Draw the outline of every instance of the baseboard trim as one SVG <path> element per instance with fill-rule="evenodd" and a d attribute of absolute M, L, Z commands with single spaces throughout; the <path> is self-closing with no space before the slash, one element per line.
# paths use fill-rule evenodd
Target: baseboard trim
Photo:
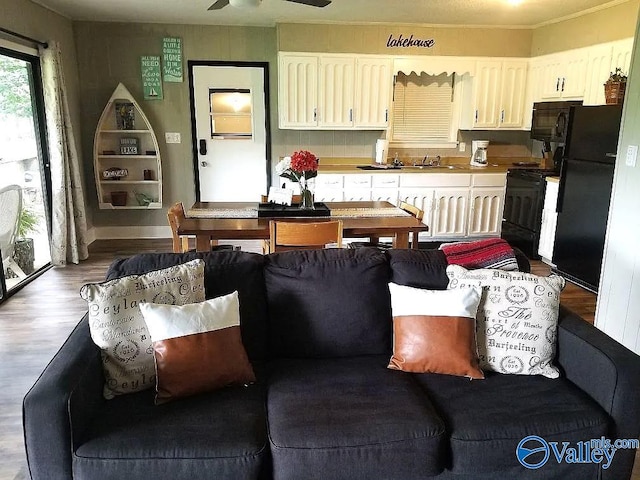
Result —
<path fill-rule="evenodd" d="M 118 226 L 106 226 L 104 227 L 94 227 L 89 229 L 87 237 L 90 241 L 87 243 L 92 243 L 97 240 L 122 239 L 164 239 L 173 237 L 169 226 L 128 226 L 124 227 Z"/>

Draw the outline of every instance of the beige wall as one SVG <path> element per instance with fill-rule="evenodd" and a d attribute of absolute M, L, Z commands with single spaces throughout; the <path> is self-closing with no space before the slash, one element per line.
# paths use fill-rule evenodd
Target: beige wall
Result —
<path fill-rule="evenodd" d="M 531 47 L 531 56 L 535 56 L 552 53 L 628 38 L 634 36 L 640 0 L 630 0 L 630 1 L 571 19 L 541 27 L 534 30 Z"/>
<path fill-rule="evenodd" d="M 179 200 L 189 205 L 195 200 L 187 60 L 266 61 L 270 65 L 271 105 L 271 125 L 277 127 L 277 106 L 276 36 L 274 28 L 103 23 L 95 22 L 76 22 L 75 27 L 83 107 L 82 116 L 82 146 L 88 174 L 87 200 L 94 213 L 94 226 L 167 226 L 165 209 L 148 211 L 117 211 L 99 210 L 93 177 L 92 154 L 94 132 L 101 112 L 118 83 L 122 82 L 136 99 L 147 116 L 158 138 L 162 161 L 164 208 Z M 183 65 L 184 79 L 183 83 L 163 83 L 164 100 L 143 100 L 140 73 L 140 55 L 161 55 L 163 36 L 174 36 L 182 38 L 184 59 Z M 165 144 L 164 132 L 180 132 L 181 144 Z"/>
<path fill-rule="evenodd" d="M 78 72 L 78 64 L 73 33 L 73 26 L 70 20 L 28 0 L 1 0 L 0 5 L 0 27 L 43 41 L 56 41 L 60 43 L 63 60 L 63 67 L 67 88 L 71 118 L 76 134 L 77 149 L 81 157 L 80 140 L 80 103 Z M 91 211 L 87 211 L 87 220 L 90 226 L 92 222 Z M 9 41 L 21 42 L 7 36 Z"/>
<path fill-rule="evenodd" d="M 511 29 L 501 28 L 493 29 L 465 27 L 433 27 L 380 25 L 278 24 L 278 50 L 283 51 L 292 51 L 400 55 L 494 56 L 517 57 L 526 57 L 530 54 L 532 34 L 531 29 Z M 436 40 L 433 48 L 412 47 L 408 48 L 387 48 L 387 40 L 391 34 L 396 39 L 400 33 L 405 39 L 413 34 L 414 38 Z"/>
<path fill-rule="evenodd" d="M 279 158 L 302 148 L 311 150 L 321 157 L 373 157 L 375 141 L 381 136 L 381 131 L 365 132 L 330 131 L 326 132 L 279 130 L 277 115 L 277 67 L 276 28 L 139 24 L 123 24 L 92 22 L 76 22 L 75 27 L 83 104 L 81 137 L 86 171 L 87 188 L 86 195 L 88 204 L 93 213 L 97 236 L 131 236 L 131 229 L 118 231 L 116 227 L 167 226 L 165 208 L 178 200 L 189 206 L 195 199 L 189 92 L 187 77 L 187 60 L 267 61 L 270 68 L 270 94 L 272 157 L 274 165 Z M 92 161 L 93 138 L 100 114 L 118 82 L 122 82 L 134 96 L 149 119 L 158 138 L 163 168 L 163 201 L 165 209 L 148 211 L 114 211 L 98 209 Z M 140 55 L 161 54 L 161 41 L 164 36 L 177 36 L 183 39 L 185 81 L 181 83 L 163 83 L 164 101 L 146 101 L 142 99 L 139 61 Z M 165 144 L 164 132 L 180 132 L 182 144 Z M 140 230 L 143 235 L 155 235 L 156 230 Z"/>

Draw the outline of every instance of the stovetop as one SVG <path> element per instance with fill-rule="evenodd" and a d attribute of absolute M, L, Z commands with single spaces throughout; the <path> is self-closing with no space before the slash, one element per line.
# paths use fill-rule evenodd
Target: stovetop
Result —
<path fill-rule="evenodd" d="M 548 176 L 556 176 L 560 174 L 554 169 L 524 168 L 519 168 L 517 169 L 509 169 L 506 175 L 513 177 L 529 177 L 544 178 Z"/>

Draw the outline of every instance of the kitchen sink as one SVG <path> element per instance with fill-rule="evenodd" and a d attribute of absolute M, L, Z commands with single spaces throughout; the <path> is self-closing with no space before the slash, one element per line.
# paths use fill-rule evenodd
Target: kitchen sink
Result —
<path fill-rule="evenodd" d="M 451 170 L 463 167 L 458 166 L 449 165 L 408 165 L 400 167 L 403 170 Z"/>
<path fill-rule="evenodd" d="M 358 169 L 367 170 L 378 170 L 376 171 L 385 170 L 395 170 L 403 168 L 400 166 L 398 166 L 389 165 L 385 166 L 363 165 L 358 165 L 357 167 Z"/>

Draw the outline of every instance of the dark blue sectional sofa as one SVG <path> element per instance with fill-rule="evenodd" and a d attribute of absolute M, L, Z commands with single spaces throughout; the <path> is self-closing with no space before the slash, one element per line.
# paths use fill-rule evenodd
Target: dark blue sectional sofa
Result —
<path fill-rule="evenodd" d="M 145 254 L 115 261 L 108 272 L 108 279 L 163 268 L 198 257 L 206 261 L 205 284 L 207 298 L 239 290 L 243 342 L 259 379 L 253 386 L 228 388 L 155 406 L 152 390 L 105 400 L 102 395 L 103 377 L 99 352 L 91 340 L 86 316 L 76 328 L 24 399 L 24 428 L 29 467 L 33 480 L 234 479 L 320 480 L 341 479 L 451 479 L 467 480 L 500 479 L 622 480 L 630 477 L 635 451 L 618 450 L 611 465 L 549 461 L 537 471 L 523 467 L 515 456 L 519 441 L 529 435 L 573 445 L 594 438 L 637 438 L 640 433 L 640 358 L 569 311 L 561 309 L 556 363 L 563 373 L 560 379 L 487 373 L 485 381 L 435 374 L 413 374 L 387 369 L 392 343 L 392 323 L 388 282 L 440 290 L 447 287 L 446 262 L 441 251 L 379 250 L 365 248 L 352 250 L 297 251 L 266 255 L 224 251 L 201 254 Z"/>

